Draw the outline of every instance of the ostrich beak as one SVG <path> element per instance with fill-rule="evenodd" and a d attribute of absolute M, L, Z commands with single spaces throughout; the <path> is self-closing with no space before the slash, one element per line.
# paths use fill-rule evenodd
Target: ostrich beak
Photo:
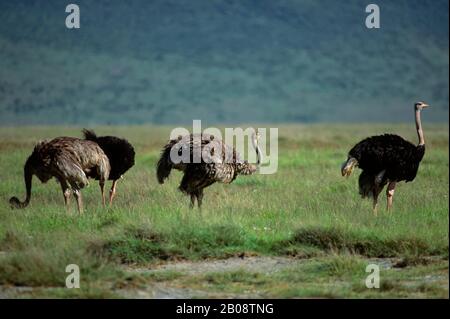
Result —
<path fill-rule="evenodd" d="M 416 103 L 416 108 L 420 110 L 424 109 L 425 108 L 430 107 L 430 105 L 422 101 Z"/>

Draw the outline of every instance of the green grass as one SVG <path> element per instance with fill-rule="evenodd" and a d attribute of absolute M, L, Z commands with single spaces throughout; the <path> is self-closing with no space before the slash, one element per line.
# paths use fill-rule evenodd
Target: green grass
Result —
<path fill-rule="evenodd" d="M 331 255 L 300 263 L 277 272 L 266 274 L 242 270 L 219 272 L 212 272 L 190 276 L 178 274 L 174 277 L 171 272 L 163 273 L 158 273 L 158 279 L 163 278 L 174 287 L 189 287 L 221 297 L 226 296 L 251 294 L 266 298 L 344 298 L 424 298 L 428 297 L 441 298 L 448 298 L 448 276 L 445 280 L 445 273 L 448 273 L 448 261 L 439 260 L 427 266 L 408 267 L 400 272 L 397 268 L 380 270 L 380 289 L 368 289 L 365 285 L 366 267 L 370 262 L 356 255 L 345 254 L 343 255 Z M 436 277 L 433 281 L 414 282 L 419 278 L 425 278 Z"/>
<path fill-rule="evenodd" d="M 243 254 L 285 256 L 306 259 L 305 268 L 284 270 L 272 278 L 264 274 L 228 273 L 189 277 L 181 275 L 141 278 L 141 286 L 155 281 L 184 282 L 185 286 L 196 286 L 233 292 L 262 289 L 264 296 L 279 297 L 443 297 L 448 296 L 448 290 L 433 282 L 420 286 L 396 284 L 398 276 L 406 283 L 409 277 L 444 271 L 448 282 L 448 264 L 438 269 L 435 263 L 420 262 L 425 256 L 436 255 L 448 258 L 448 190 L 449 184 L 448 125 L 425 125 L 427 152 L 413 183 L 399 184 L 394 200 L 394 209 L 390 214 L 384 210 L 384 194 L 381 198 L 379 215 L 375 217 L 371 210 L 371 202 L 360 199 L 357 189 L 358 172 L 347 179 L 340 177 L 340 164 L 345 160 L 347 151 L 363 137 L 387 131 L 397 133 L 415 142 L 414 128 L 410 125 L 383 126 L 379 125 L 287 125 L 280 128 L 279 168 L 277 174 L 240 177 L 231 185 L 216 184 L 206 189 L 203 212 L 188 209 L 189 199 L 177 190 L 182 175 L 176 171 L 162 187 L 156 181 L 154 165 L 171 129 L 167 127 L 99 127 L 97 132 L 125 136 L 135 145 L 137 153 L 136 164 L 118 184 L 118 196 L 112 208 L 102 209 L 99 189 L 94 180 L 83 192 L 87 213 L 78 217 L 73 202 L 70 215 L 65 212 L 59 186 L 53 181 L 43 185 L 34 178 L 31 205 L 23 210 L 10 210 L 8 198 L 14 195 L 24 196 L 23 165 L 36 140 L 62 135 L 80 136 L 80 128 L 42 127 L 0 128 L 0 252 L 0 286 L 35 286 L 31 296 L 80 297 L 118 297 L 110 287 L 125 285 L 131 275 L 124 265 L 148 266 L 168 261 L 190 260 L 197 261 L 214 258 L 225 258 Z M 368 274 L 355 275 L 355 270 L 373 257 L 392 257 L 404 259 L 407 266 L 403 271 L 391 270 L 381 294 L 361 289 L 361 279 Z M 66 264 L 77 263 L 81 270 L 81 289 L 75 292 L 64 289 Z M 333 287 L 333 279 L 344 283 Z"/>

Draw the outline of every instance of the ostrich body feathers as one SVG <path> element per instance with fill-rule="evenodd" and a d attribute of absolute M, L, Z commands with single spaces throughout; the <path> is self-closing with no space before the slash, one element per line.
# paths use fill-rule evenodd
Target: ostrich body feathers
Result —
<path fill-rule="evenodd" d="M 180 190 L 188 194 L 194 194 L 200 192 L 204 188 L 216 182 L 231 183 L 239 174 L 246 175 L 250 175 L 256 171 L 256 166 L 241 159 L 235 149 L 227 145 L 220 140 L 206 135 L 197 135 L 189 134 L 177 140 L 170 140 L 164 147 L 157 165 L 157 177 L 160 184 L 169 177 L 171 169 L 175 169 L 185 172 L 180 185 Z M 195 158 L 194 151 L 201 155 L 199 162 L 195 162 Z M 178 155 L 180 160 L 176 162 L 171 158 L 171 151 L 173 155 Z M 188 154 L 188 157 L 184 158 L 184 154 Z"/>
<path fill-rule="evenodd" d="M 113 136 L 97 136 L 94 131 L 85 129 L 84 128 L 83 132 L 85 139 L 97 143 L 104 152 L 108 158 L 110 163 L 111 169 L 109 176 L 109 180 L 117 180 L 135 164 L 135 152 L 133 147 L 127 140 Z"/>
<path fill-rule="evenodd" d="M 417 174 L 420 163 L 425 153 L 425 145 L 415 145 L 407 141 L 398 135 L 388 134 L 369 137 L 356 144 L 349 152 L 349 159 L 353 158 L 357 160 L 359 168 L 363 170 L 359 178 L 359 182 L 360 194 L 364 197 L 374 197 L 374 185 L 381 189 L 389 182 L 397 182 L 404 181 L 408 182 L 414 180 Z"/>

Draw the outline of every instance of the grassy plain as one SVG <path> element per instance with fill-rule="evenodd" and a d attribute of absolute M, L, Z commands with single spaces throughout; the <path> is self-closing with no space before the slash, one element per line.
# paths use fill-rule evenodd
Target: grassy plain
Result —
<path fill-rule="evenodd" d="M 427 151 L 415 181 L 397 187 L 392 214 L 385 211 L 383 193 L 378 218 L 372 215 L 371 202 L 360 199 L 357 189 L 358 171 L 346 180 L 340 176 L 340 165 L 346 158 L 347 151 L 363 137 L 384 132 L 394 132 L 412 141 L 417 139 L 412 125 L 286 125 L 279 127 L 279 163 L 277 174 L 240 177 L 231 185 L 216 184 L 206 189 L 203 212 L 188 209 L 189 199 L 177 190 L 182 174 L 174 172 L 167 183 L 161 186 L 156 182 L 155 165 L 161 148 L 167 139 L 171 128 L 151 126 L 122 126 L 96 127 L 97 133 L 127 137 L 134 145 L 137 152 L 136 164 L 118 184 L 118 195 L 112 208 L 102 209 L 99 190 L 94 180 L 83 192 L 87 212 L 82 216 L 77 215 L 74 202 L 71 215 L 66 213 L 60 188 L 53 180 L 43 185 L 34 177 L 31 205 L 23 210 L 11 210 L 7 200 L 14 195 L 24 197 L 23 165 L 37 140 L 63 135 L 80 136 L 80 128 L 46 127 L 0 128 L 0 297 L 84 297 L 100 298 L 137 296 L 134 292 L 162 285 L 173 289 L 194 291 L 192 297 L 249 296 L 282 298 L 311 297 L 378 298 L 448 298 L 449 156 L 448 125 L 425 125 Z M 165 263 L 192 262 L 193 267 L 200 263 L 237 256 L 254 257 L 287 257 L 293 264 L 270 273 L 240 268 L 222 271 L 215 269 L 201 273 L 189 273 L 170 270 L 155 272 L 150 270 Z M 376 262 L 389 265 L 381 270 L 381 289 L 365 288 L 366 265 Z M 81 289 L 65 289 L 66 269 L 67 264 L 78 264 L 81 271 Z M 149 271 L 134 271 L 138 267 Z"/>

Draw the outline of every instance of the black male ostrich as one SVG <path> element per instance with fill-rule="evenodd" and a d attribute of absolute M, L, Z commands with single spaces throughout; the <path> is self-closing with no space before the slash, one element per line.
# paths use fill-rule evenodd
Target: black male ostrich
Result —
<path fill-rule="evenodd" d="M 415 145 L 405 140 L 398 135 L 388 134 L 366 138 L 354 146 L 349 152 L 347 161 L 342 166 L 341 172 L 343 176 L 349 176 L 355 167 L 361 168 L 362 172 L 359 178 L 359 192 L 363 198 L 368 197 L 373 199 L 373 208 L 375 215 L 377 212 L 377 207 L 378 197 L 385 185 L 388 185 L 386 190 L 387 200 L 387 210 L 391 210 L 396 183 L 402 181 L 408 182 L 413 180 L 416 176 L 419 166 L 425 152 L 425 142 L 420 118 L 421 110 L 429 106 L 423 102 L 418 102 L 414 104 L 416 127 L 419 140 L 419 144 Z"/>
<path fill-rule="evenodd" d="M 110 192 L 109 201 L 109 205 L 111 205 L 116 193 L 116 188 L 118 180 L 135 164 L 135 152 L 133 147 L 127 140 L 113 136 L 97 136 L 93 130 L 83 129 L 83 133 L 86 140 L 89 140 L 97 143 L 108 157 L 111 166 L 111 170 L 109 176 L 109 180 L 113 180 Z M 103 203 L 105 206 L 105 200 L 103 197 Z"/>
<path fill-rule="evenodd" d="M 83 204 L 80 190 L 88 184 L 88 177 L 98 176 L 101 184 L 108 179 L 110 168 L 109 160 L 103 151 L 96 143 L 75 138 L 69 137 L 60 137 L 52 140 L 39 142 L 35 147 L 32 153 L 28 158 L 24 167 L 24 177 L 26 189 L 26 198 L 24 202 L 19 201 L 18 197 L 12 197 L 9 202 L 12 208 L 25 208 L 29 203 L 31 198 L 32 176 L 36 175 L 42 183 L 45 183 L 53 177 L 60 183 L 64 197 L 66 208 L 67 210 L 71 194 L 73 193 L 77 201 L 79 214 L 83 213 Z M 104 196 L 102 187 L 102 198 Z"/>
<path fill-rule="evenodd" d="M 203 189 L 216 182 L 229 183 L 233 182 L 238 175 L 250 175 L 255 173 L 261 162 L 261 152 L 258 145 L 259 134 L 253 134 L 252 140 L 257 156 L 257 161 L 256 165 L 252 164 L 247 161 L 241 159 L 239 155 L 234 148 L 227 145 L 220 140 L 208 135 L 197 135 L 190 134 L 175 140 L 170 140 L 164 147 L 157 165 L 157 177 L 160 184 L 163 184 L 165 179 L 169 176 L 171 169 L 175 169 L 185 172 L 179 187 L 182 192 L 190 196 L 191 202 L 190 207 L 193 208 L 197 198 L 198 207 L 201 208 L 203 196 Z M 180 156 L 180 161 L 171 160 L 171 151 L 173 156 Z M 194 161 L 197 154 L 201 158 L 200 161 Z M 187 158 L 182 158 L 187 154 Z"/>

